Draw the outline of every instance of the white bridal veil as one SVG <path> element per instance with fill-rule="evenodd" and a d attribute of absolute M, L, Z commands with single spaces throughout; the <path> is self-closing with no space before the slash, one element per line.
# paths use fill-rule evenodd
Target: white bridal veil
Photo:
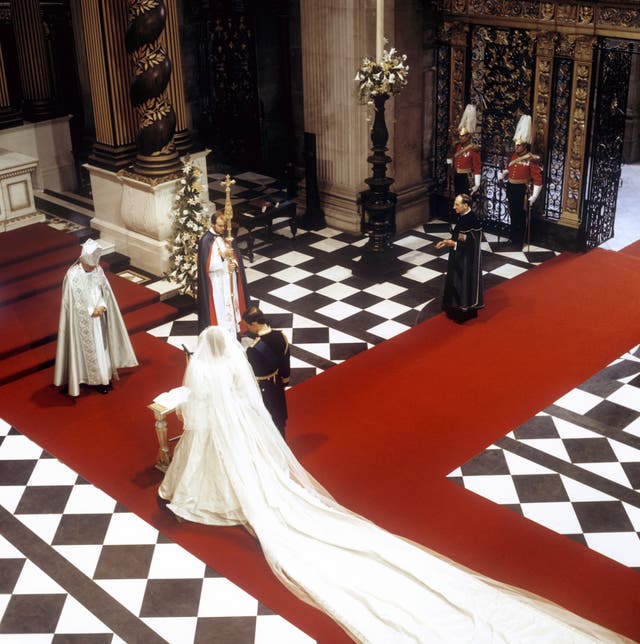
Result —
<path fill-rule="evenodd" d="M 181 409 L 185 429 L 159 492 L 173 512 L 184 519 L 212 525 L 244 524 L 259 540 L 268 563 L 281 582 L 297 596 L 330 615 L 355 641 L 388 644 L 396 642 L 512 642 L 549 643 L 626 641 L 622 637 L 542 599 L 474 573 L 422 547 L 390 533 L 339 505 L 300 465 L 280 435 L 262 401 L 253 373 L 240 344 L 225 330 L 211 326 L 200 334 L 198 346 L 187 367 L 184 383 L 191 393 Z"/>

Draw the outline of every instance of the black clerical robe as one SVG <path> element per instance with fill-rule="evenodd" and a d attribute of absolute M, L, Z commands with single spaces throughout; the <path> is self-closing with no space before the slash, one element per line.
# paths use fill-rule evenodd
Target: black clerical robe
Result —
<path fill-rule="evenodd" d="M 448 316 L 458 322 L 462 322 L 477 315 L 477 310 L 484 307 L 481 246 L 482 230 L 480 222 L 472 212 L 468 212 L 459 217 L 452 234 L 452 238 L 456 243 L 455 248 L 451 248 L 449 253 L 447 274 L 445 284 L 442 307 Z"/>

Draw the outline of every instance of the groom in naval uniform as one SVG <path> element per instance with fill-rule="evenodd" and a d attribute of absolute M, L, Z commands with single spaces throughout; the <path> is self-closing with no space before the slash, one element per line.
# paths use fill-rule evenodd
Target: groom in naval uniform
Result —
<path fill-rule="evenodd" d="M 243 319 L 247 326 L 248 332 L 255 338 L 246 349 L 246 353 L 257 380 L 265 406 L 271 415 L 274 423 L 284 438 L 286 422 L 288 417 L 285 390 L 290 378 L 290 348 L 287 338 L 281 331 L 272 329 L 267 323 L 263 312 L 256 306 L 251 306 L 243 315 Z"/>

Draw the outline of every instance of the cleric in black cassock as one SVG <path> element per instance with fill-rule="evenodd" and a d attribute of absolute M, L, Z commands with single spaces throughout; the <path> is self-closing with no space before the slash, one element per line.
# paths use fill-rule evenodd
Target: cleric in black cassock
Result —
<path fill-rule="evenodd" d="M 288 417 L 285 393 L 285 387 L 289 383 L 290 373 L 290 350 L 287 338 L 281 331 L 272 329 L 266 322 L 265 316 L 257 306 L 251 306 L 243 315 L 243 319 L 247 326 L 249 333 L 255 338 L 246 350 L 248 360 L 251 365 L 260 389 L 265 406 L 270 413 L 274 423 L 284 438 L 286 422 Z"/>
<path fill-rule="evenodd" d="M 452 233 L 452 238 L 438 242 L 435 247 L 439 249 L 447 246 L 450 250 L 442 306 L 448 317 L 459 323 L 463 322 L 471 318 L 477 317 L 477 310 L 484 307 L 483 292 L 481 247 L 482 231 L 481 224 L 471 210 L 471 197 L 465 193 L 457 196 L 454 202 L 454 209 L 459 217 Z"/>

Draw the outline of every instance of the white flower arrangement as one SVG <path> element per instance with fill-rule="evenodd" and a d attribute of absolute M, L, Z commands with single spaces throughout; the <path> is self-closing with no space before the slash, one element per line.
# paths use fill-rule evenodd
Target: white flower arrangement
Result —
<path fill-rule="evenodd" d="M 392 95 L 398 94 L 408 81 L 409 66 L 405 63 L 408 57 L 404 54 L 399 54 L 394 47 L 389 50 L 383 50 L 382 61 L 378 62 L 368 57 L 364 57 L 354 79 L 357 84 L 357 99 L 362 104 L 371 104 L 374 96 L 383 94 Z"/>
<path fill-rule="evenodd" d="M 167 275 L 168 280 L 179 284 L 182 292 L 195 297 L 197 292 L 197 252 L 198 240 L 208 227 L 207 208 L 202 204 L 200 195 L 203 188 L 198 180 L 203 174 L 188 158 L 183 164 L 183 176 L 178 182 L 172 213 L 173 223 L 173 238 L 167 241 L 169 256 L 170 269 Z"/>

